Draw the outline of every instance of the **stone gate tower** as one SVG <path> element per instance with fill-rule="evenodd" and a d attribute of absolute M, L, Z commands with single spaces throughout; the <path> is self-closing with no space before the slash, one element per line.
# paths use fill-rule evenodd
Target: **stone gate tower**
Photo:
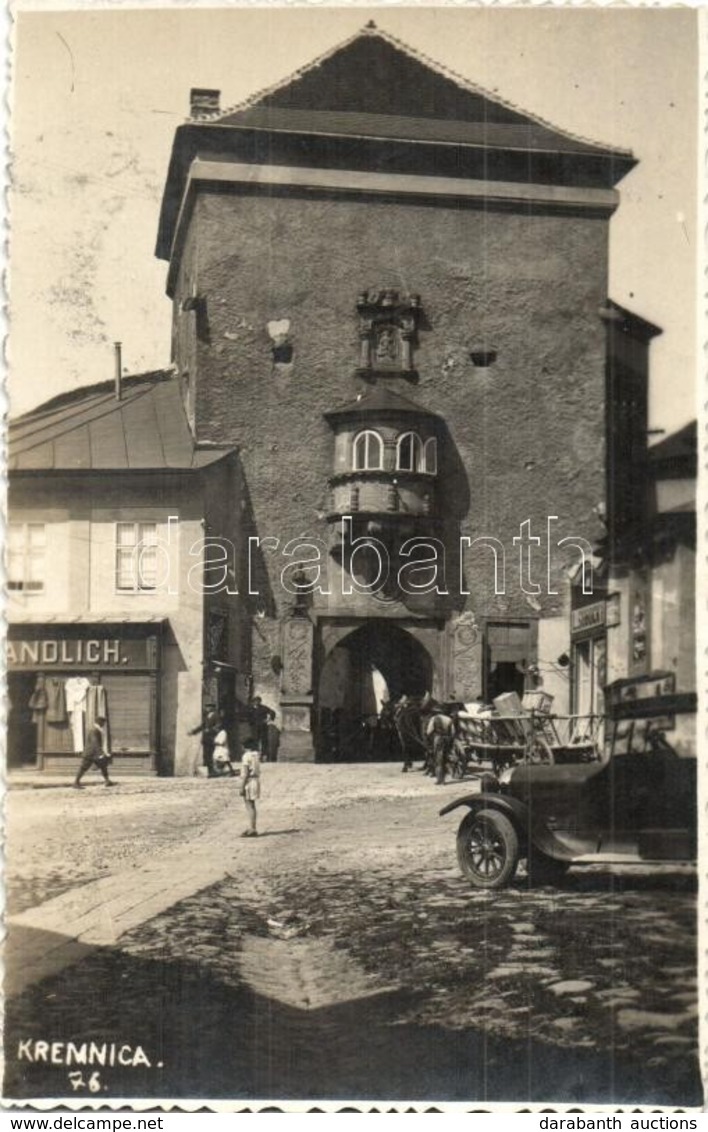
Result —
<path fill-rule="evenodd" d="M 173 359 L 196 440 L 239 445 L 246 495 L 241 524 L 254 553 L 236 571 L 244 598 L 241 668 L 252 673 L 256 691 L 281 711 L 283 757 L 328 757 L 328 738 L 336 722 L 340 757 L 355 753 L 358 723 L 403 692 L 466 700 L 523 687 L 527 667 L 567 648 L 567 596 L 561 567 L 577 550 L 557 548 L 562 539 L 596 537 L 595 508 L 604 497 L 605 331 L 599 312 L 607 297 L 608 222 L 619 200 L 614 186 L 635 164 L 631 154 L 569 135 L 453 76 L 370 24 L 356 36 L 242 107 L 220 110 L 218 91 L 192 91 L 192 120 L 177 129 L 162 207 L 157 254 L 169 262 L 167 290 L 174 304 Z M 564 687 L 550 686 L 562 711 Z"/>

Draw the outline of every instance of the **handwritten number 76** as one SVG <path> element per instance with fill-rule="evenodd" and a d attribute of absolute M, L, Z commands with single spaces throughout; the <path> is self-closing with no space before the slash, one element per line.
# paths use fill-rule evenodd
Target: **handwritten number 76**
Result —
<path fill-rule="evenodd" d="M 79 1091 L 83 1089 L 87 1089 L 93 1093 L 101 1091 L 100 1075 L 98 1071 L 94 1071 L 86 1082 L 81 1071 L 75 1071 L 68 1074 L 73 1091 Z"/>

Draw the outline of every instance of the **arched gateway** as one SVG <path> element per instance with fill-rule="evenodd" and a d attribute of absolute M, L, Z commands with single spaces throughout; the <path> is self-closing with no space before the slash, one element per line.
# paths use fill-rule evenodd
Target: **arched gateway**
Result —
<path fill-rule="evenodd" d="M 389 621 L 369 621 L 344 636 L 328 654 L 323 664 L 319 680 L 316 717 L 317 761 L 379 761 L 399 758 L 400 752 L 388 709 L 402 694 L 419 696 L 432 689 L 433 662 L 426 648 L 408 631 Z"/>

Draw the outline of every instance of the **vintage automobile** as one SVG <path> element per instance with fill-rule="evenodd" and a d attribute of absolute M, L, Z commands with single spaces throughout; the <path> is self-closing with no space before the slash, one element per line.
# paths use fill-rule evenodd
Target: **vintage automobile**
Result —
<path fill-rule="evenodd" d="M 695 859 L 697 847 L 696 758 L 676 755 L 662 729 L 677 711 L 695 711 L 695 695 L 658 694 L 650 697 L 643 695 L 647 680 L 617 682 L 608 689 L 608 743 L 602 761 L 557 764 L 525 762 L 509 767 L 499 775 L 483 774 L 479 792 L 455 799 L 440 811 L 443 816 L 462 806 L 468 810 L 457 832 L 457 856 L 462 873 L 475 887 L 494 890 L 510 883 L 521 860 L 525 859 L 531 884 L 557 884 L 571 865 L 612 858 L 628 863 Z"/>

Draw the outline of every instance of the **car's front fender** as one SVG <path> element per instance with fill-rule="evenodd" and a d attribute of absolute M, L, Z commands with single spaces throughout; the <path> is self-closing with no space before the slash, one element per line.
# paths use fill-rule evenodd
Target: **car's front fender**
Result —
<path fill-rule="evenodd" d="M 476 793 L 458 798 L 449 803 L 439 811 L 439 816 L 445 815 L 462 806 L 467 806 L 471 808 L 475 808 L 478 802 L 483 795 Z"/>
<path fill-rule="evenodd" d="M 527 847 L 529 834 L 529 811 L 525 804 L 515 798 L 497 793 L 476 793 L 458 798 L 449 803 L 439 811 L 439 816 L 445 815 L 464 805 L 472 812 L 492 809 L 503 813 L 512 821 L 523 849 Z"/>

